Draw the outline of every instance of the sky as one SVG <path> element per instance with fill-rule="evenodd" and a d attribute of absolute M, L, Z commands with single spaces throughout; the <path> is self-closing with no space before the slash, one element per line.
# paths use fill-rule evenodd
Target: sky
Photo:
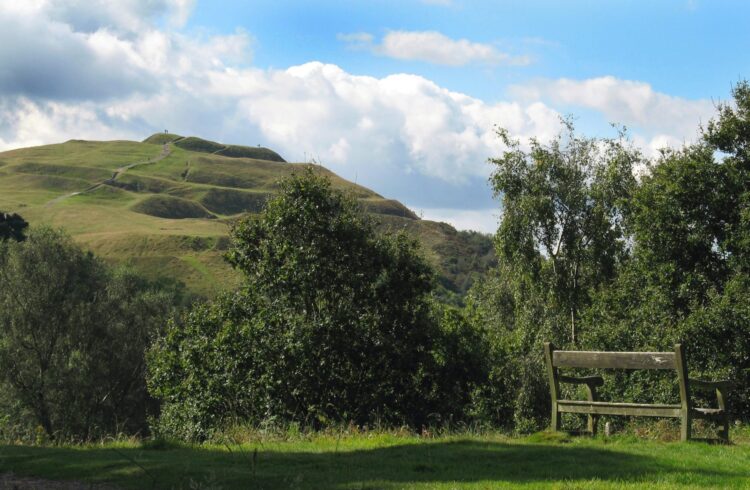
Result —
<path fill-rule="evenodd" d="M 560 117 L 573 116 L 578 131 L 589 136 L 614 136 L 613 123 L 627 126 L 631 140 L 648 155 L 695 140 L 700 127 L 714 115 L 716 104 L 730 99 L 732 85 L 750 75 L 750 2 L 713 0 L 605 1 L 338 0 L 210 0 L 0 0 L 0 151 L 76 139 L 141 139 L 162 130 L 235 144 L 268 146 L 292 162 L 314 161 L 389 198 L 403 202 L 424 218 L 448 222 L 459 228 L 494 233 L 501 209 L 487 182 L 493 167 L 487 160 L 503 152 L 495 128 L 502 127 L 524 143 L 533 137 L 546 142 L 560 131 Z"/>

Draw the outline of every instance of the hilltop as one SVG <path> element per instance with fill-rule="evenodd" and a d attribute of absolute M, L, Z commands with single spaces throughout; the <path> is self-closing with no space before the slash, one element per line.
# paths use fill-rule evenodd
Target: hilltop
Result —
<path fill-rule="evenodd" d="M 230 224 L 245 213 L 258 213 L 276 190 L 279 179 L 312 164 L 286 162 L 279 154 L 269 148 L 223 144 L 199 138 L 158 132 L 142 141 L 94 141 L 72 140 L 64 143 L 0 152 L 0 209 L 20 213 L 32 224 L 44 223 L 63 227 L 80 243 L 111 262 L 127 262 L 151 277 L 168 277 L 183 282 L 194 294 L 209 295 L 238 283 L 238 275 L 222 260 Z M 484 271 L 494 260 L 491 239 L 478 233 L 456 231 L 451 225 L 422 220 L 398 201 L 387 199 L 371 190 L 343 179 L 325 168 L 316 166 L 338 188 L 350 193 L 379 221 L 382 229 L 404 229 L 421 240 L 426 253 L 438 270 L 441 295 L 456 302 L 466 290 L 476 274 Z"/>

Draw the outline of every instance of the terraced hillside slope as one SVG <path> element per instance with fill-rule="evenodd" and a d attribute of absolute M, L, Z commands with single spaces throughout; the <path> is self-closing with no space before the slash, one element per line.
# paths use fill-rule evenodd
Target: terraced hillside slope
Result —
<path fill-rule="evenodd" d="M 0 152 L 0 210 L 17 212 L 33 225 L 43 223 L 64 227 L 77 241 L 97 254 L 114 262 L 127 262 L 151 277 L 169 277 L 182 281 L 194 294 L 209 295 L 236 284 L 239 276 L 222 260 L 230 223 L 245 213 L 258 213 L 275 190 L 280 179 L 310 164 L 286 163 L 280 155 L 267 148 L 227 145 L 198 138 L 159 133 L 142 141 L 92 141 L 72 140 L 64 143 Z M 387 199 L 366 188 L 343 179 L 319 166 L 319 171 L 329 176 L 335 186 L 351 193 L 387 229 L 404 228 L 422 240 L 426 253 L 438 268 L 442 296 L 456 301 L 467 288 L 475 274 L 484 271 L 493 260 L 491 241 L 483 235 L 457 231 L 447 224 L 421 220 L 410 210 L 397 201 Z"/>

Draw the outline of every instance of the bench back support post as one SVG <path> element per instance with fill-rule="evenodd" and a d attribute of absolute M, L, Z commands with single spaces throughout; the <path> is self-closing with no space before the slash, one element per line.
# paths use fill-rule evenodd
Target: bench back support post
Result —
<path fill-rule="evenodd" d="M 681 402 L 681 441 L 688 441 L 691 437 L 691 409 L 687 365 L 684 348 L 681 344 L 675 344 L 674 348 L 675 354 L 675 362 L 679 385 Z"/>
<path fill-rule="evenodd" d="M 719 437 L 724 440 L 728 442 L 729 440 L 729 428 L 730 422 L 729 413 L 729 409 L 725 395 L 723 391 L 718 388 L 716 391 L 718 406 L 721 411 L 725 414 L 722 421 L 722 427 L 719 433 Z"/>
<path fill-rule="evenodd" d="M 546 342 L 544 344 L 546 364 L 548 373 L 551 399 L 551 431 L 560 431 L 560 418 L 557 401 L 559 397 L 559 391 L 558 370 L 553 365 L 553 353 L 555 349 L 553 343 Z"/>
<path fill-rule="evenodd" d="M 588 414 L 587 419 L 587 428 L 589 432 L 592 436 L 596 436 L 597 432 L 597 425 L 599 417 L 592 414 Z M 587 397 L 588 401 L 593 402 L 598 401 L 599 397 L 595 386 L 590 385 L 586 384 Z"/>

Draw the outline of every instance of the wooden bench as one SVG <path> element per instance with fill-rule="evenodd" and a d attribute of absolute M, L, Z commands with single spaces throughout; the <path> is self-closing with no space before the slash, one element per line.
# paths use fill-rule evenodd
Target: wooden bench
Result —
<path fill-rule="evenodd" d="M 588 414 L 588 431 L 595 435 L 598 415 L 609 415 L 668 417 L 681 419 L 681 439 L 685 441 L 691 439 L 691 422 L 695 419 L 703 419 L 718 422 L 722 427 L 718 434 L 721 439 L 728 441 L 730 424 L 727 400 L 727 395 L 732 386 L 730 381 L 708 381 L 688 378 L 685 352 L 682 344 L 676 344 L 673 352 L 608 352 L 586 351 L 559 351 L 550 343 L 545 343 L 544 347 L 549 378 L 552 407 L 551 429 L 559 432 L 561 424 L 560 413 Z M 596 388 L 603 385 L 603 378 L 599 376 L 576 377 L 559 374 L 559 368 L 614 369 L 656 369 L 676 371 L 680 394 L 680 404 L 654 404 L 607 402 L 598 399 Z M 693 388 L 700 390 L 716 390 L 718 408 L 696 408 L 691 401 L 690 394 Z M 560 390 L 560 383 L 577 384 L 587 386 L 587 400 L 573 400 L 561 399 Z"/>

